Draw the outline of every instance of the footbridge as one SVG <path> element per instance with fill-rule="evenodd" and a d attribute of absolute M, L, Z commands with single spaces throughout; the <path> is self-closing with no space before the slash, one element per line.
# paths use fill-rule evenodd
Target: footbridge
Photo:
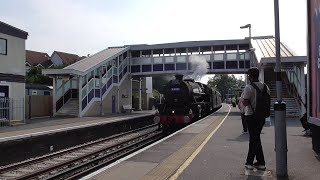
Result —
<path fill-rule="evenodd" d="M 119 47 L 110 47 L 62 69 L 44 69 L 42 73 L 53 78 L 53 111 L 55 115 L 62 115 L 67 114 L 81 117 L 84 116 L 101 115 L 105 113 L 120 113 L 123 106 L 132 105 L 132 92 L 135 82 L 139 82 L 140 98 L 141 103 L 141 94 L 152 94 L 149 88 L 144 88 L 148 83 L 147 77 L 165 74 L 173 74 L 177 73 L 188 74 L 194 73 L 196 64 L 192 59 L 199 58 L 206 63 L 206 74 L 243 74 L 249 67 L 258 66 L 261 70 L 261 76 L 263 81 L 267 80 L 270 84 L 275 83 L 275 79 L 270 78 L 274 74 L 267 74 L 273 70 L 275 65 L 274 44 L 274 37 L 260 37 L 230 40 L 194 41 L 171 43 L 149 45 L 145 44 L 133 45 L 126 45 Z M 281 44 L 284 71 L 283 75 L 290 90 L 290 92 L 295 93 L 296 98 L 295 102 L 301 106 L 305 101 L 303 97 L 304 75 L 303 68 L 306 63 L 306 57 L 301 57 L 297 56 L 283 44 Z"/>

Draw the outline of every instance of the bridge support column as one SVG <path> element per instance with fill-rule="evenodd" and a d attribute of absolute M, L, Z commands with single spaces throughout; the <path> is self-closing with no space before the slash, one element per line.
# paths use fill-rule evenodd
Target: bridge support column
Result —
<path fill-rule="evenodd" d="M 143 110 L 142 109 L 142 79 L 143 78 L 139 77 L 139 111 Z"/>
<path fill-rule="evenodd" d="M 82 115 L 82 77 L 80 76 L 76 79 L 78 79 L 78 84 L 79 98 L 78 96 L 79 100 L 79 112 L 78 117 L 80 117 L 81 119 Z"/>
<path fill-rule="evenodd" d="M 53 104 L 52 108 L 54 109 L 52 109 L 53 117 L 56 113 L 56 100 L 57 86 L 57 82 L 56 77 L 53 77 L 53 94 L 52 92 L 53 98 Z"/>
<path fill-rule="evenodd" d="M 104 115 L 103 108 L 103 101 L 102 86 L 102 79 L 103 67 L 100 67 L 99 70 L 99 85 L 100 91 L 99 89 L 100 95 L 99 94 L 100 98 L 100 102 L 99 104 L 100 110 L 100 116 L 103 116 Z"/>
<path fill-rule="evenodd" d="M 120 111 L 120 88 L 119 90 L 120 83 L 119 76 L 120 78 L 119 73 L 119 65 L 120 67 L 119 59 L 119 55 L 117 58 L 117 80 L 118 78 L 117 87 L 117 112 L 119 115 Z"/>
<path fill-rule="evenodd" d="M 133 95 L 132 92 L 132 82 L 133 80 L 131 74 L 130 77 L 131 75 L 130 80 L 130 97 L 131 107 L 133 107 L 133 103 L 132 96 Z"/>

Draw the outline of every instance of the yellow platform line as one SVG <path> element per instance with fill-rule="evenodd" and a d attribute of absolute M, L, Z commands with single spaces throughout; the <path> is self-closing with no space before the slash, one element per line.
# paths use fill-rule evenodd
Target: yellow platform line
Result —
<path fill-rule="evenodd" d="M 175 179 L 179 177 L 179 176 L 187 167 L 199 153 L 204 146 L 217 130 L 222 124 L 229 114 L 232 108 L 228 105 L 229 106 L 229 110 L 225 117 L 222 116 L 213 122 L 206 128 L 200 133 L 193 138 L 181 148 L 177 151 L 168 157 L 164 160 L 157 166 L 145 175 L 142 179 L 153 179 L 151 180 L 158 179 Z"/>

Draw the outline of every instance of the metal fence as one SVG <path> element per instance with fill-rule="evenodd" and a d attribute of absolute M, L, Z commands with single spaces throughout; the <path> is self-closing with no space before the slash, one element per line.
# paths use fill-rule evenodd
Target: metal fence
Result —
<path fill-rule="evenodd" d="M 0 127 L 3 126 L 9 126 L 11 125 L 13 121 L 17 121 L 24 122 L 25 120 L 24 116 L 25 110 L 25 99 L 23 98 L 14 98 L 0 97 Z"/>

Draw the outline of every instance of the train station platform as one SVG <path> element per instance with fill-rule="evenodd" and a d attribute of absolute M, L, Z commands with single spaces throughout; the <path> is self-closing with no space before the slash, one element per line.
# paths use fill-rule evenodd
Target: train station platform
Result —
<path fill-rule="evenodd" d="M 180 179 L 187 180 L 199 179 L 203 180 L 210 179 L 229 179 L 233 180 L 244 179 L 277 179 L 276 174 L 275 142 L 273 122 L 269 127 L 263 127 L 261 138 L 267 167 L 266 171 L 260 171 L 254 170 L 250 171 L 245 169 L 244 165 L 248 149 L 249 139 L 248 134 L 243 134 L 241 120 L 238 109 L 225 104 L 220 110 L 207 118 L 202 120 L 167 137 L 160 142 L 151 145 L 128 157 L 122 159 L 81 179 L 92 179 L 96 180 L 109 179 L 125 180 L 126 179 Z M 303 135 L 301 124 L 298 119 L 287 119 L 288 164 L 288 179 L 319 179 L 320 158 L 312 151 L 312 147 L 311 138 Z"/>
<path fill-rule="evenodd" d="M 156 112 L 153 110 L 148 110 L 144 111 L 134 111 L 131 113 L 107 114 L 101 117 L 93 117 L 71 118 L 54 118 L 56 117 L 50 118 L 46 118 L 32 119 L 27 121 L 27 124 L 11 127 L 0 127 L 0 142 L 17 139 L 31 136 L 51 133 L 68 130 L 75 129 L 82 127 L 87 127 L 102 124 L 110 123 L 138 117 L 148 116 L 153 114 Z"/>

